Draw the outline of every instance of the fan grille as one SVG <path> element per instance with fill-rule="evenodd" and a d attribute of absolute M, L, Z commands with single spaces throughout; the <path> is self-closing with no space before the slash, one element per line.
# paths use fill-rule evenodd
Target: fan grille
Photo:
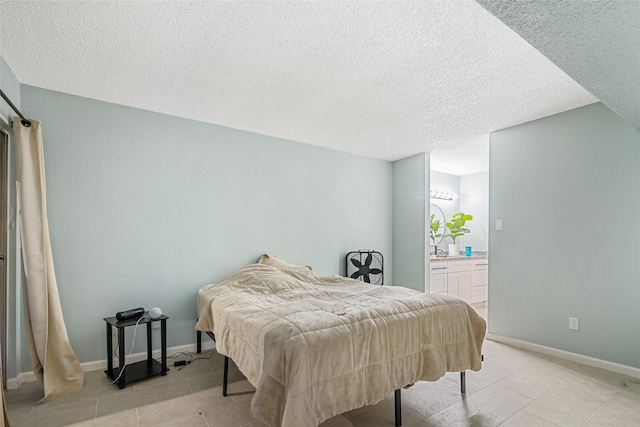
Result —
<path fill-rule="evenodd" d="M 384 280 L 383 267 L 383 257 L 381 253 L 373 250 L 361 250 L 359 251 L 349 252 L 346 257 L 346 265 L 347 277 L 352 278 L 376 285 L 383 285 Z"/>

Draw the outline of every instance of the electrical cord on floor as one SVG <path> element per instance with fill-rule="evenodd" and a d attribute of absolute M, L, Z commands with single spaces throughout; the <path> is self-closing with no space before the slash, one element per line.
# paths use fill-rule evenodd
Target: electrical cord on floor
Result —
<path fill-rule="evenodd" d="M 177 358 L 181 356 L 186 356 L 190 358 L 187 360 L 178 360 L 173 363 L 173 367 L 178 367 L 178 371 L 179 370 L 195 361 L 200 360 L 210 360 L 215 353 L 215 349 L 210 349 L 200 353 L 188 352 L 178 352 L 166 357 L 169 359 L 173 359 Z M 199 356 L 194 358 L 194 355 L 200 355 L 206 353 L 211 353 L 205 357 Z"/>
<path fill-rule="evenodd" d="M 179 360 L 175 362 L 174 363 L 173 367 L 177 367 L 178 372 L 179 371 L 183 368 L 191 363 L 191 361 Z"/>

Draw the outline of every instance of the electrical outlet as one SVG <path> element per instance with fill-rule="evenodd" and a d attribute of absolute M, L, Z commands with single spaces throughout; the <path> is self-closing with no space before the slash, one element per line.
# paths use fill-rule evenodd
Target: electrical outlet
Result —
<path fill-rule="evenodd" d="M 161 322 L 157 321 L 153 322 L 152 323 L 152 328 L 155 329 L 160 329 L 161 327 Z"/>
<path fill-rule="evenodd" d="M 579 330 L 579 320 L 578 318 L 570 317 L 569 320 L 569 326 L 570 330 Z"/>

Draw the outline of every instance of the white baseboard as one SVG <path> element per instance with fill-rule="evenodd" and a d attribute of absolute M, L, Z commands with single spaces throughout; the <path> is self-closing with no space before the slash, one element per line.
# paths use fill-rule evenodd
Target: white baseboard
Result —
<path fill-rule="evenodd" d="M 594 367 L 605 369 L 613 372 L 638 378 L 640 378 L 640 368 L 620 364 L 558 349 L 495 334 L 487 333 L 486 339 L 502 343 L 527 350 L 549 355 Z"/>
<path fill-rule="evenodd" d="M 19 388 L 21 384 L 25 383 L 34 382 L 38 380 L 33 370 L 28 372 L 23 372 L 19 373 L 17 377 L 13 378 L 6 378 L 6 388 L 10 390 Z"/>
<path fill-rule="evenodd" d="M 640 368 L 633 367 L 562 350 L 491 333 L 486 333 L 486 339 L 502 343 L 527 350 L 534 351 L 540 353 L 583 364 L 604 369 L 621 374 L 631 376 L 636 378 L 640 378 Z M 7 378 L 6 385 L 6 389 L 15 389 L 19 388 L 21 384 L 31 382 L 37 381 L 37 378 L 33 371 L 19 373 L 17 378 Z M 105 370 L 107 366 L 107 362 L 105 358 L 102 360 L 80 363 L 84 373 L 99 370 Z M 195 343 L 186 345 L 173 347 L 167 349 L 167 355 L 170 356 L 179 352 L 195 352 L 197 348 Z M 146 359 L 146 352 L 139 352 L 126 357 L 128 363 L 131 363 Z M 202 351 L 206 350 L 215 349 L 215 343 L 207 339 L 202 345 Z M 154 358 L 158 358 L 162 355 L 158 348 L 152 352 Z"/>
<path fill-rule="evenodd" d="M 16 378 L 7 378 L 6 383 L 6 389 L 15 389 L 19 388 L 21 384 L 38 381 L 34 371 L 20 372 Z M 106 370 L 107 366 L 107 359 L 81 363 L 82 372 L 89 372 L 99 370 Z M 185 345 L 167 348 L 167 357 L 180 352 L 190 352 L 195 353 L 198 346 L 194 343 Z M 127 363 L 132 363 L 146 359 L 147 355 L 146 350 L 145 352 L 135 353 L 125 357 Z M 202 351 L 215 349 L 215 343 L 209 339 L 205 339 L 202 344 Z M 152 357 L 157 358 L 161 358 L 161 350 L 157 349 L 152 352 Z"/>

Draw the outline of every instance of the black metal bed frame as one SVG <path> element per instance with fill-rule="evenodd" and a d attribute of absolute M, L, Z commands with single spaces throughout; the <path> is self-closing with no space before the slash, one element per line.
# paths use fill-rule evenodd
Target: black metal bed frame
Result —
<path fill-rule="evenodd" d="M 395 427 L 401 427 L 402 423 L 401 396 L 401 388 L 394 391 L 395 409 Z M 227 395 L 228 375 L 229 357 L 224 355 L 223 385 L 222 393 L 225 398 Z M 462 394 L 466 393 L 466 372 L 460 372 L 460 385 Z M 197 353 L 201 353 L 202 349 L 202 332 L 197 330 Z M 206 333 L 215 343 L 215 335 L 211 332 L 206 332 Z"/>

